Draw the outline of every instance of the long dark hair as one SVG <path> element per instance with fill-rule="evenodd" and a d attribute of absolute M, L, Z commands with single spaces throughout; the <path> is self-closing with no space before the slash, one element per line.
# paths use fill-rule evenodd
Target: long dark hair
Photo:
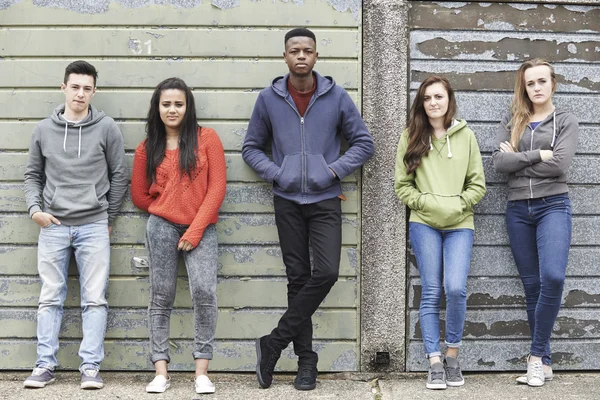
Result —
<path fill-rule="evenodd" d="M 451 125 L 453 119 L 457 111 L 457 105 L 454 92 L 447 78 L 435 75 L 427 78 L 422 82 L 418 90 L 415 98 L 410 110 L 408 125 L 407 127 L 409 136 L 407 149 L 403 161 L 407 168 L 407 174 L 410 174 L 418 168 L 421 162 L 421 158 L 427 155 L 430 149 L 430 142 L 433 132 L 433 128 L 430 123 L 424 107 L 424 99 L 426 88 L 435 83 L 442 83 L 448 94 L 449 103 L 447 111 L 444 117 L 444 126 L 447 130 Z"/>
<path fill-rule="evenodd" d="M 147 158 L 146 167 L 147 178 L 151 182 L 155 181 L 156 177 L 156 170 L 162 161 L 165 155 L 166 145 L 166 132 L 164 124 L 161 119 L 159 109 L 160 96 L 164 90 L 174 89 L 179 90 L 185 93 L 186 101 L 186 111 L 180 127 L 179 146 L 179 162 L 182 176 L 186 172 L 191 177 L 196 168 L 196 152 L 198 145 L 197 133 L 200 128 L 197 121 L 194 97 L 190 89 L 182 79 L 174 77 L 166 79 L 158 84 L 151 98 L 146 127 L 147 140 L 145 145 Z"/>

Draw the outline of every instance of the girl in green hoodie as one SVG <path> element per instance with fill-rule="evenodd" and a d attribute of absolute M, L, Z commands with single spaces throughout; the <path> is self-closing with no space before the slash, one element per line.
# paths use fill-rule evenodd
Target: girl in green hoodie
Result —
<path fill-rule="evenodd" d="M 398 148 L 395 169 L 395 191 L 402 202 L 410 208 L 409 235 L 411 246 L 416 258 L 422 286 L 420 309 L 420 323 L 426 354 L 430 364 L 426 388 L 432 389 L 444 389 L 448 386 L 462 386 L 464 382 L 457 358 L 463 330 L 466 311 L 466 285 L 473 243 L 473 206 L 482 199 L 486 192 L 484 172 L 479 148 L 475 137 L 464 120 L 454 119 L 457 109 L 454 93 L 447 78 L 432 76 L 422 81 L 411 108 L 408 126 L 401 136 Z M 443 358 L 440 349 L 440 323 L 439 319 L 442 284 L 446 294 L 446 352 Z"/>

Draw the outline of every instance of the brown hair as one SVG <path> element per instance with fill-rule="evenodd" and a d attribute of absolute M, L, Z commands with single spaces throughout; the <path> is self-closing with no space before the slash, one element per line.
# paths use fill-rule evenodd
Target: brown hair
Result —
<path fill-rule="evenodd" d="M 525 61 L 518 70 L 516 78 L 513 98 L 510 107 L 512 117 L 507 126 L 511 129 L 511 134 L 510 143 L 517 152 L 519 142 L 524 132 L 533 111 L 533 104 L 529 98 L 526 89 L 526 84 L 524 74 L 527 69 L 538 66 L 546 66 L 550 69 L 550 73 L 553 87 L 552 93 L 554 93 L 556 86 L 556 78 L 553 66 L 547 60 L 540 58 Z"/>
<path fill-rule="evenodd" d="M 410 110 L 409 119 L 407 127 L 408 133 L 408 145 L 403 160 L 407 168 L 406 174 L 411 174 L 419 167 L 422 157 L 428 154 L 430 147 L 430 140 L 433 133 L 433 128 L 430 123 L 424 107 L 424 102 L 425 90 L 431 85 L 437 83 L 442 83 L 447 92 L 449 101 L 447 111 L 444 117 L 444 126 L 447 130 L 451 125 L 452 121 L 457 111 L 457 105 L 454 92 L 447 78 L 435 75 L 427 78 L 422 82 L 418 90 Z"/>

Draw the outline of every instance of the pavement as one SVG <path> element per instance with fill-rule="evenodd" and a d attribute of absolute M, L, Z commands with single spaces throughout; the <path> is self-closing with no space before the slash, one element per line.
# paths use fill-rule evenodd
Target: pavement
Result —
<path fill-rule="evenodd" d="M 287 374 L 277 374 L 273 385 L 268 389 L 260 389 L 253 374 L 211 373 L 211 377 L 217 388 L 217 393 L 210 395 L 196 395 L 193 389 L 193 373 L 171 373 L 171 388 L 162 394 L 145 394 L 145 386 L 152 378 L 153 374 L 149 372 L 102 372 L 105 388 L 93 391 L 79 389 L 80 378 L 78 372 L 56 372 L 57 381 L 43 389 L 24 389 L 22 383 L 30 372 L 2 371 L 0 375 L 0 399 L 14 400 L 21 399 L 63 400 L 74 399 L 96 400 L 111 399 L 142 399 L 165 400 L 177 399 L 238 400 L 331 400 L 375 400 L 442 399 L 481 400 L 486 399 L 513 400 L 561 400 L 572 399 L 585 400 L 600 399 L 600 372 L 556 372 L 554 380 L 539 388 L 533 388 L 515 383 L 516 373 L 465 373 L 466 386 L 437 391 L 425 390 L 425 373 L 368 374 L 364 373 L 320 373 L 317 387 L 314 391 L 303 392 L 295 390 L 292 384 L 294 376 Z"/>

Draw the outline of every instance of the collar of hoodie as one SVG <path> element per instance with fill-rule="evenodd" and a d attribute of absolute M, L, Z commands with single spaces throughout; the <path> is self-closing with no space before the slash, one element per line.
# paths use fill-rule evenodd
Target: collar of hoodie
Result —
<path fill-rule="evenodd" d="M 63 144 L 63 149 L 65 153 L 66 151 L 66 144 L 68 133 L 68 126 L 69 122 L 67 121 L 65 121 L 65 130 Z M 80 158 L 81 150 L 81 136 L 82 126 L 79 126 L 79 130 L 78 131 L 79 135 L 78 142 L 78 158 Z"/>

